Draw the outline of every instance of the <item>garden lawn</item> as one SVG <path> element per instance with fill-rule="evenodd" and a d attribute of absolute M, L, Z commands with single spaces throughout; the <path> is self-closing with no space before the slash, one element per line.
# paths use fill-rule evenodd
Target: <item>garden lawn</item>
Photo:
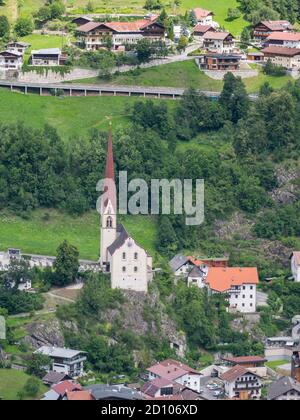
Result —
<path fill-rule="evenodd" d="M 79 217 L 70 216 L 53 210 L 39 210 L 32 213 L 28 221 L 13 215 L 0 214 L 0 250 L 6 250 L 10 247 L 21 248 L 23 253 L 33 253 L 47 255 L 56 255 L 56 251 L 59 245 L 66 239 L 78 248 L 82 259 L 87 259 L 96 260 L 99 258 L 100 232 L 100 217 L 96 210 Z M 139 216 L 123 216 L 119 218 L 138 243 L 154 255 L 155 251 L 156 235 L 156 220 L 150 217 L 137 215 Z"/>
<path fill-rule="evenodd" d="M 30 376 L 23 372 L 10 369 L 0 369 L 0 398 L 6 400 L 18 400 L 18 394 L 23 388 Z M 38 397 L 41 397 L 43 393 L 47 392 L 47 388 L 40 381 L 40 392 Z"/>

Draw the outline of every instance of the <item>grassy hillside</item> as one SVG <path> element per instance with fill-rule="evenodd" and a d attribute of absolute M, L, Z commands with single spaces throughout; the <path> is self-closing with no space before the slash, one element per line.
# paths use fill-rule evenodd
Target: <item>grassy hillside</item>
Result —
<path fill-rule="evenodd" d="M 140 70 L 136 73 L 129 73 L 123 74 L 113 77 L 110 83 L 114 85 L 129 85 L 152 86 L 185 87 L 183 88 L 194 87 L 202 90 L 213 91 L 220 91 L 223 87 L 223 82 L 218 80 L 211 79 L 210 77 L 206 76 L 204 72 L 200 71 L 193 60 L 189 61 L 167 64 L 157 67 Z M 249 93 L 258 92 L 261 85 L 265 82 L 269 82 L 273 88 L 278 89 L 283 87 L 288 81 L 293 79 L 289 76 L 282 76 L 280 77 L 268 76 L 259 71 L 259 75 L 255 77 L 243 79 Z M 103 83 L 105 82 L 95 78 L 91 79 L 77 80 L 76 83 Z"/>
<path fill-rule="evenodd" d="M 57 247 L 64 239 L 68 240 L 79 249 L 81 258 L 97 260 L 99 257 L 99 253 L 100 217 L 96 211 L 88 213 L 81 217 L 73 217 L 51 210 L 39 210 L 32 214 L 30 220 L 25 220 L 13 215 L 0 214 L 0 250 L 6 250 L 10 247 L 21 248 L 23 252 L 44 254 L 47 255 L 55 255 Z M 155 220 L 149 217 L 135 216 L 119 218 L 135 239 L 153 255 L 155 254 L 156 231 L 156 225 Z"/>
<path fill-rule="evenodd" d="M 45 97 L 40 97 L 35 95 L 27 96 L 16 93 L 11 93 L 5 90 L 0 90 L 0 122 L 9 122 L 23 121 L 33 127 L 40 128 L 46 123 L 56 127 L 60 135 L 65 138 L 84 135 L 92 128 L 101 128 L 106 129 L 108 125 L 106 116 L 112 116 L 114 120 L 114 125 L 125 124 L 128 120 L 126 108 L 135 102 L 136 98 L 110 97 L 65 98 Z"/>
<path fill-rule="evenodd" d="M 26 373 L 14 370 L 0 369 L 0 397 L 5 400 L 18 400 L 18 393 L 21 392 L 29 377 Z M 48 390 L 41 382 L 40 387 L 40 393 L 39 397 Z"/>
<path fill-rule="evenodd" d="M 221 26 L 225 26 L 235 34 L 239 34 L 246 23 L 242 17 L 233 21 L 227 21 L 227 14 L 228 8 L 238 8 L 238 0 L 182 0 L 180 7 L 174 7 L 172 2 L 166 0 L 162 0 L 162 3 L 168 12 L 174 14 L 183 13 L 187 10 L 197 7 L 202 7 L 211 10 L 215 13 L 215 20 L 219 22 Z M 94 8 L 93 13 L 137 13 L 141 14 L 145 13 L 144 5 L 146 0 L 129 0 L 125 3 L 124 0 L 93 0 L 92 3 Z M 15 21 L 19 15 L 29 15 L 33 13 L 45 3 L 43 0 L 23 0 L 19 3 L 18 0 L 7 0 L 5 6 L 0 7 L 0 13 L 8 16 L 11 21 Z M 89 0 L 64 0 L 68 12 L 74 14 L 79 14 L 86 13 L 86 7 Z"/>

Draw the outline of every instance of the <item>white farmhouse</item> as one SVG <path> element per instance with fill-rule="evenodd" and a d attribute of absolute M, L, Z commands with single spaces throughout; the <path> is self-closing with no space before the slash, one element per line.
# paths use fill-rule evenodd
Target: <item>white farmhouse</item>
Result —
<path fill-rule="evenodd" d="M 259 376 L 241 366 L 237 365 L 223 374 L 220 379 L 224 382 L 225 393 L 228 398 L 231 399 L 247 400 L 252 399 L 260 399 L 261 395 L 262 382 Z"/>
<path fill-rule="evenodd" d="M 300 251 L 294 251 L 292 255 L 291 256 L 291 268 L 293 277 L 296 282 L 300 282 Z"/>
<path fill-rule="evenodd" d="M 208 269 L 208 274 L 206 278 L 206 285 L 212 293 L 220 293 L 228 295 L 229 310 L 245 313 L 252 313 L 256 312 L 256 306 L 257 302 L 256 295 L 256 289 L 259 282 L 258 272 L 256 267 L 245 268 L 235 267 L 222 268 L 220 267 L 212 267 Z"/>
<path fill-rule="evenodd" d="M 233 53 L 237 51 L 236 47 L 236 43 L 235 39 L 232 34 L 228 32 L 224 32 L 208 31 L 203 36 L 203 47 L 210 52 L 221 53 L 221 54 L 225 53 L 228 54 Z"/>
<path fill-rule="evenodd" d="M 193 10 L 196 18 L 197 22 L 198 23 L 202 25 L 211 25 L 214 23 L 213 20 L 214 13 L 211 11 L 201 8 L 196 8 Z"/>
<path fill-rule="evenodd" d="M 0 52 L 0 69 L 5 70 L 19 70 L 22 68 L 23 62 L 23 53 L 8 51 L 7 50 L 5 51 Z"/>
<path fill-rule="evenodd" d="M 184 386 L 195 391 L 199 393 L 201 389 L 201 380 L 202 374 L 190 367 L 182 363 L 172 359 L 168 359 L 154 365 L 147 369 L 149 382 L 158 379 L 164 379 L 167 381 L 172 381 Z"/>

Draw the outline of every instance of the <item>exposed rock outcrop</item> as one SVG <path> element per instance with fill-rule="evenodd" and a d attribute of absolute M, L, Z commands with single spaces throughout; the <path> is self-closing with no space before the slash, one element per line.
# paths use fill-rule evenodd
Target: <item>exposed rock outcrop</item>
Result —
<path fill-rule="evenodd" d="M 35 349 L 36 349 L 44 345 L 49 346 L 53 346 L 64 347 L 64 338 L 61 330 L 60 325 L 58 320 L 55 319 L 50 321 L 44 322 L 37 322 L 27 325 L 27 331 L 28 335 L 23 340 Z"/>

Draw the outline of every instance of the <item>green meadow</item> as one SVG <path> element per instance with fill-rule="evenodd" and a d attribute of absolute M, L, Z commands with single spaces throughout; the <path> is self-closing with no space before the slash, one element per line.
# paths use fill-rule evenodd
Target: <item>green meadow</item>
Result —
<path fill-rule="evenodd" d="M 6 250 L 10 247 L 19 248 L 25 253 L 36 253 L 46 255 L 56 255 L 57 248 L 62 241 L 66 239 L 78 248 L 82 259 L 87 259 L 96 260 L 99 258 L 100 234 L 100 217 L 96 210 L 79 217 L 72 216 L 53 210 L 41 209 L 31 213 L 29 221 L 14 215 L 0 213 L 0 250 Z M 143 216 L 123 216 L 119 218 L 119 222 L 123 222 L 127 230 L 134 237 L 136 241 L 146 249 L 153 255 L 155 255 L 156 231 L 156 222 L 155 218 Z M 99 173 L 99 178 L 103 175 Z"/>
<path fill-rule="evenodd" d="M 0 369 L 0 398 L 4 400 L 15 400 L 19 399 L 19 394 L 23 389 L 30 376 L 23 372 L 10 369 Z M 47 388 L 40 381 L 40 391 L 37 397 L 41 397 L 43 393 L 47 392 Z"/>
<path fill-rule="evenodd" d="M 188 60 L 188 61 L 166 64 L 156 67 L 146 69 L 142 69 L 137 72 L 130 72 L 113 76 L 110 82 L 113 85 L 123 85 L 156 86 L 177 87 L 186 88 L 193 87 L 201 90 L 218 92 L 222 90 L 223 86 L 223 81 L 213 79 L 207 76 L 204 72 L 199 70 L 194 60 Z M 245 79 L 244 80 L 248 93 L 253 93 L 258 92 L 261 85 L 267 81 L 275 89 L 279 89 L 286 85 L 289 81 L 293 80 L 291 76 L 282 76 L 278 77 L 265 75 L 259 67 L 258 70 L 258 76 Z M 89 79 L 77 80 L 76 83 L 99 84 L 105 81 L 98 78 Z"/>

